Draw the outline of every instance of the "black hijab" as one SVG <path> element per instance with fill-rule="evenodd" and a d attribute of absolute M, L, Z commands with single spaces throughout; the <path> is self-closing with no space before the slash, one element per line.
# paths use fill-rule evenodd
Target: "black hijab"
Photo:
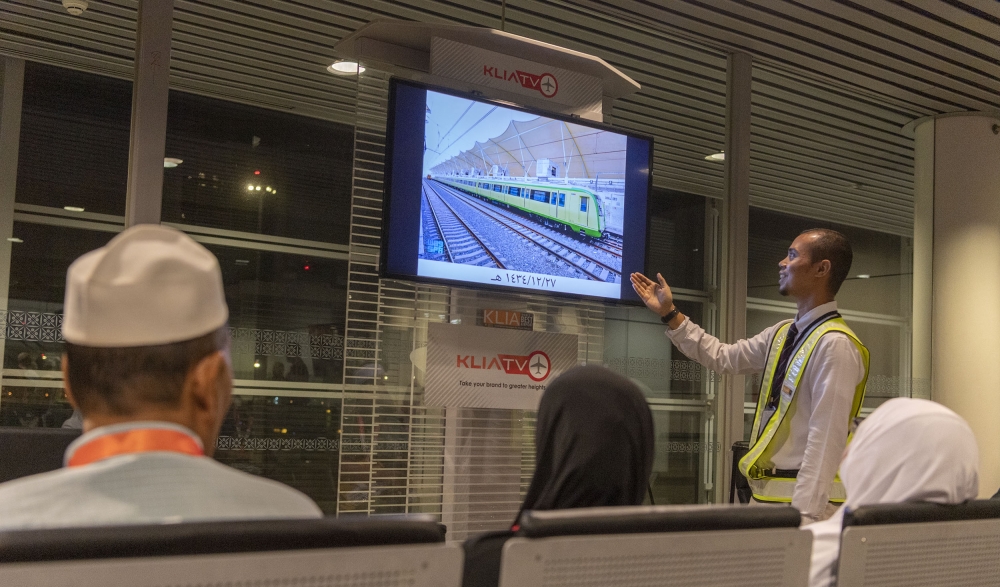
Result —
<path fill-rule="evenodd" d="M 521 510 L 546 510 L 582 507 L 640 505 L 643 501 L 654 459 L 654 432 L 651 412 L 643 395 L 634 383 L 604 367 L 579 365 L 558 376 L 543 393 L 539 409 L 536 430 L 536 468 Z"/>

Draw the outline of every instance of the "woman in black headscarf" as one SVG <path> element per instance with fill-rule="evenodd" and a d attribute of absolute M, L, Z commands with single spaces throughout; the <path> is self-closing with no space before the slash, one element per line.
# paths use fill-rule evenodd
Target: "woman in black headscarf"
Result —
<path fill-rule="evenodd" d="M 536 469 L 518 517 L 526 510 L 547 510 L 587 507 L 640 505 L 643 501 L 654 458 L 654 436 L 652 415 L 644 397 L 636 385 L 624 377 L 603 367 L 578 365 L 558 377 L 547 388 L 541 399 L 536 426 Z M 469 540 L 465 544 L 466 558 L 463 587 L 495 587 L 499 580 L 500 556 L 503 545 L 517 527 L 516 519 L 511 531 L 489 533 Z"/>

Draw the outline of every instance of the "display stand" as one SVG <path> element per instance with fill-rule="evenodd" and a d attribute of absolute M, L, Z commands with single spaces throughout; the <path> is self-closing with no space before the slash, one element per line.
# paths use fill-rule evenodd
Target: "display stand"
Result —
<path fill-rule="evenodd" d="M 341 484 L 340 513 L 389 513 L 423 511 L 421 497 L 435 494 L 433 478 L 434 443 L 443 434 L 444 457 L 440 488 L 443 523 L 449 527 L 449 540 L 460 540 L 473 533 L 512 522 L 533 467 L 533 414 L 520 410 L 493 410 L 456 407 L 429 409 L 422 404 L 422 360 L 428 321 L 475 324 L 482 307 L 534 312 L 536 330 L 576 333 L 580 340 L 579 361 L 602 362 L 604 306 L 598 302 L 557 299 L 531 292 L 496 293 L 436 286 L 412 286 L 377 279 L 379 248 L 381 189 L 388 78 L 392 76 L 603 123 L 614 99 L 639 91 L 640 85 L 597 57 L 492 29 L 466 26 L 380 20 L 362 27 L 335 45 L 336 56 L 358 62 L 367 70 L 359 78 L 351 243 L 345 354 L 345 383 L 359 383 L 353 373 L 372 380 L 345 394 L 340 476 Z M 387 431 L 397 422 L 383 406 L 403 402 L 408 419 L 407 436 Z M 387 357 L 385 326 L 394 329 L 412 327 L 409 348 L 397 341 Z M 398 458 L 399 440 L 406 440 L 406 466 L 392 471 L 384 464 Z M 400 500 L 389 499 L 380 487 L 391 487 Z M 393 365 L 413 362 L 410 368 L 397 373 Z M 404 298 L 412 298 L 412 308 L 404 310 Z M 385 376 L 378 369 L 388 364 Z M 365 471 L 369 482 L 360 481 Z"/>

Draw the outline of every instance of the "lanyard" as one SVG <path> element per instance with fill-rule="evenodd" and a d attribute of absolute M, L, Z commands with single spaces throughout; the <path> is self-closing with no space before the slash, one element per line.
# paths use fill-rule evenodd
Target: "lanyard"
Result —
<path fill-rule="evenodd" d="M 173 452 L 195 456 L 201 456 L 205 453 L 198 442 L 188 434 L 176 430 L 156 428 L 141 428 L 117 433 L 113 433 L 100 436 L 79 446 L 66 463 L 70 467 L 86 465 L 111 457 L 127 454 L 157 451 Z"/>

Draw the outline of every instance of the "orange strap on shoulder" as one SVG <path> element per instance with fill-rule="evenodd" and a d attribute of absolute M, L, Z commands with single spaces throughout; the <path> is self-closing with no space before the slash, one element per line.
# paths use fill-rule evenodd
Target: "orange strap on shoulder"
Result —
<path fill-rule="evenodd" d="M 144 428 L 100 436 L 78 447 L 67 462 L 70 467 L 86 465 L 111 457 L 125 454 L 158 451 L 174 452 L 195 456 L 204 456 L 204 451 L 197 441 L 189 435 L 176 430 L 151 428 Z"/>

